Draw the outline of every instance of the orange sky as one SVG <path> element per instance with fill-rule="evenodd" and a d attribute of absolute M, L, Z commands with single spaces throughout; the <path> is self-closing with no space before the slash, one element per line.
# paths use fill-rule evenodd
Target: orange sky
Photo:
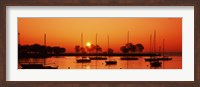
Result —
<path fill-rule="evenodd" d="M 54 46 L 58 46 L 65 47 L 68 53 L 69 52 L 74 52 L 74 49 L 75 45 L 81 45 L 81 32 L 83 32 L 84 44 L 85 46 L 88 41 L 94 44 L 95 44 L 95 38 L 96 32 L 98 35 L 98 44 L 102 47 L 104 52 L 107 48 L 107 35 L 111 36 L 110 37 L 110 48 L 114 48 L 114 52 L 119 52 L 120 47 L 126 43 L 127 41 L 127 32 L 129 31 L 130 35 L 128 36 L 130 37 L 129 42 L 132 42 L 134 44 L 140 43 L 144 45 L 144 52 L 149 52 L 150 46 L 149 48 L 150 40 L 150 35 L 151 33 L 153 37 L 153 33 L 155 29 L 156 31 L 157 37 L 156 37 L 157 52 L 160 45 L 161 47 L 163 39 L 165 39 L 165 51 L 168 52 L 182 52 L 182 18 L 18 18 L 18 30 L 20 34 L 20 44 L 24 45 L 27 44 L 35 44 L 33 43 L 43 44 L 44 42 L 44 33 L 46 33 L 47 37 L 47 45 Z"/>

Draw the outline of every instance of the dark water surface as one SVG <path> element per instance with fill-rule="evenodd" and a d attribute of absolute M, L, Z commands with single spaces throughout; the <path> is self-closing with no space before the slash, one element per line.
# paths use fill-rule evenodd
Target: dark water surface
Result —
<path fill-rule="evenodd" d="M 147 57 L 138 57 L 137 56 L 138 60 L 121 60 L 119 56 L 107 57 L 108 59 L 106 60 L 116 60 L 117 62 L 117 64 L 115 65 L 106 65 L 105 60 L 91 60 L 91 62 L 89 63 L 78 63 L 77 64 L 76 59 L 80 59 L 82 57 L 68 56 L 60 56 L 58 57 L 40 58 L 20 58 L 18 62 L 19 62 L 18 65 L 19 70 L 21 68 L 20 64 L 31 63 L 45 63 L 47 65 L 55 66 L 59 66 L 58 69 L 182 69 L 182 56 L 169 56 L 173 58 L 172 60 L 164 61 L 159 61 L 163 63 L 162 64 L 161 67 L 152 67 L 150 66 L 150 62 L 146 62 L 144 59 Z"/>

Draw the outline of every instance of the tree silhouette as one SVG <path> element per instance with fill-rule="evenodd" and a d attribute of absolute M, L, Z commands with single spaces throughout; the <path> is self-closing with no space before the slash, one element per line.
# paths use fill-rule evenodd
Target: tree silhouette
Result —
<path fill-rule="evenodd" d="M 144 46 L 143 45 L 139 43 L 140 44 L 136 44 L 136 51 L 138 52 L 142 52 L 144 50 Z"/>
<path fill-rule="evenodd" d="M 60 54 L 65 53 L 66 49 L 64 48 L 62 48 L 57 46 L 57 47 L 43 46 L 38 44 L 35 44 L 31 45 L 23 45 L 25 46 L 21 45 L 18 45 L 18 51 L 20 55 L 31 54 L 37 54 L 41 55 L 52 54 Z"/>
<path fill-rule="evenodd" d="M 86 48 L 82 47 L 81 47 L 78 45 L 75 46 L 75 52 L 78 53 L 80 52 L 85 53 L 85 49 L 88 50 L 86 51 L 90 53 L 94 52 L 92 53 L 96 52 L 99 53 L 97 52 L 102 52 L 102 48 L 98 45 L 95 46 L 94 44 L 91 44 L 90 48 L 89 46 L 84 47 Z"/>
<path fill-rule="evenodd" d="M 25 46 L 19 45 L 18 46 L 18 53 L 21 54 L 25 54 L 30 53 L 30 51 L 29 53 L 30 49 L 29 45 L 23 45 Z"/>
<path fill-rule="evenodd" d="M 125 46 L 123 46 L 119 49 L 124 53 L 134 52 L 132 53 L 136 52 L 142 52 L 144 50 L 144 46 L 143 45 L 139 43 L 139 44 L 134 45 L 131 43 L 127 43 L 126 45 L 125 43 Z"/>
<path fill-rule="evenodd" d="M 97 49 L 95 45 L 93 44 L 92 43 L 90 47 L 86 46 L 86 50 L 90 53 L 95 52 L 93 51 L 97 51 L 100 49 L 98 47 L 98 50 Z"/>
<path fill-rule="evenodd" d="M 65 48 L 61 48 L 56 46 L 54 47 L 53 48 L 53 52 L 56 54 L 60 54 L 65 53 Z"/>
<path fill-rule="evenodd" d="M 65 53 L 66 49 L 64 48 L 60 48 L 60 53 L 62 53 L 60 54 Z"/>
<path fill-rule="evenodd" d="M 119 49 L 124 53 L 128 53 L 129 51 L 129 49 L 125 46 L 123 46 Z"/>
<path fill-rule="evenodd" d="M 29 51 L 34 54 L 39 54 L 40 52 L 39 51 L 43 50 L 39 44 L 34 44 L 29 47 L 31 49 Z"/>
<path fill-rule="evenodd" d="M 48 54 L 53 54 L 53 50 L 52 47 L 48 46 L 46 47 Z"/>
<path fill-rule="evenodd" d="M 26 46 L 22 46 L 23 53 L 30 53 L 31 51 L 30 50 L 30 46 L 28 45 L 24 45 Z"/>
<path fill-rule="evenodd" d="M 90 49 L 89 47 L 91 53 L 92 52 L 96 49 L 96 46 L 93 44 L 92 43 Z"/>
<path fill-rule="evenodd" d="M 41 54 L 46 55 L 48 53 L 46 47 L 47 46 L 40 46 L 38 49 L 38 53 Z"/>
<path fill-rule="evenodd" d="M 135 45 L 131 44 L 133 43 L 128 43 L 127 42 L 126 47 L 129 51 L 130 52 L 131 51 L 132 52 L 136 52 L 136 48 Z"/>
<path fill-rule="evenodd" d="M 76 45 L 75 48 L 75 52 L 78 53 L 82 50 L 81 49 L 79 45 Z"/>
<path fill-rule="evenodd" d="M 80 50 L 82 53 L 86 53 L 85 48 L 83 47 L 81 47 Z"/>
<path fill-rule="evenodd" d="M 97 52 L 102 52 L 102 48 L 98 45 L 96 45 L 95 48 L 96 52 L 99 53 Z"/>
<path fill-rule="evenodd" d="M 109 48 L 108 50 L 108 54 L 111 54 L 115 51 L 113 49 Z"/>

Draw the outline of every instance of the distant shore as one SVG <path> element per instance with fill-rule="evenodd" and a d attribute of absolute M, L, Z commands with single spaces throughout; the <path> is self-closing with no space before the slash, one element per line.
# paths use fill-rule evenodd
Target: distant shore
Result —
<path fill-rule="evenodd" d="M 82 53 L 64 53 L 62 54 L 19 54 L 18 57 L 21 58 L 44 58 L 54 56 L 161 56 L 161 54 L 149 53 L 114 53 L 110 54 L 106 53 L 84 53 L 86 54 Z"/>

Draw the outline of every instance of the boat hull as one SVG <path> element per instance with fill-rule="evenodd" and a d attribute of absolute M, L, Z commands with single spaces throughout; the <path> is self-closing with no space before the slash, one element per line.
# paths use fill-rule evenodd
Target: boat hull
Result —
<path fill-rule="evenodd" d="M 154 58 L 146 58 L 145 61 L 158 61 L 160 59 Z"/>
<path fill-rule="evenodd" d="M 162 63 L 160 62 L 152 62 L 150 63 L 151 67 L 160 67 Z"/>
<path fill-rule="evenodd" d="M 89 59 L 80 59 L 75 61 L 77 61 L 77 63 L 87 63 L 92 61 Z"/>
<path fill-rule="evenodd" d="M 21 64 L 23 70 L 24 69 L 58 69 L 58 67 L 46 66 L 45 66 L 42 64 Z"/>
<path fill-rule="evenodd" d="M 138 60 L 138 58 L 131 58 L 127 57 L 123 57 L 119 59 L 124 60 Z"/>
<path fill-rule="evenodd" d="M 158 60 L 172 60 L 172 58 L 158 58 Z"/>
<path fill-rule="evenodd" d="M 105 57 L 89 57 L 90 60 L 107 60 L 107 58 Z"/>
<path fill-rule="evenodd" d="M 117 64 L 117 61 L 105 61 L 106 63 L 106 65 Z"/>

